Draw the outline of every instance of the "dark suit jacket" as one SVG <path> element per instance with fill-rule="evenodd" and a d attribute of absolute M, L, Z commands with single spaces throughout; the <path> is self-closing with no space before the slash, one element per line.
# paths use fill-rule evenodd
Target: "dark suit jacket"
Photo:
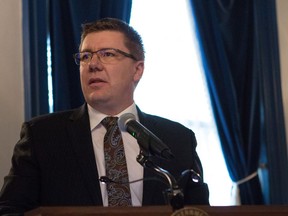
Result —
<path fill-rule="evenodd" d="M 59 206 L 102 205 L 102 201 L 99 183 L 99 179 L 92 142 L 88 113 L 86 103 L 78 109 L 36 117 L 30 121 L 23 124 L 21 132 L 21 137 L 15 147 L 12 162 L 12 168 L 4 183 L 0 196 L 0 209 L 1 216 L 5 212 L 23 212 L 41 206 Z M 156 157 L 152 157 L 153 162 L 157 165 L 170 172 L 175 178 L 179 177 L 182 171 L 192 168 L 196 171 L 202 174 L 202 166 L 195 150 L 196 146 L 196 140 L 193 132 L 179 124 L 159 117 L 150 115 L 143 113 L 138 108 L 140 122 L 162 140 L 165 144 L 169 146 L 175 157 L 171 162 Z M 209 204 L 208 200 L 209 194 L 207 185 L 203 182 L 195 183 L 190 178 L 186 177 L 179 184 L 184 191 L 185 199 L 185 204 Z M 143 205 L 165 205 L 166 203 L 162 192 L 169 187 L 162 181 L 144 181 L 143 196 Z M 155 177 L 160 178 L 156 173 L 145 168 L 144 173 L 144 178 Z"/>

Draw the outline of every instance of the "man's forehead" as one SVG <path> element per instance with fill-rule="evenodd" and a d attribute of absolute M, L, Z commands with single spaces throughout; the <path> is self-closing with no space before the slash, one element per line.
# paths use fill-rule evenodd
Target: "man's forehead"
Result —
<path fill-rule="evenodd" d="M 82 45 L 82 49 L 87 48 L 91 49 L 91 47 L 96 48 L 94 49 L 109 48 L 118 48 L 120 49 L 125 47 L 124 40 L 125 38 L 123 33 L 115 31 L 103 31 L 99 32 L 94 32 L 87 34 L 87 35 L 84 39 Z"/>

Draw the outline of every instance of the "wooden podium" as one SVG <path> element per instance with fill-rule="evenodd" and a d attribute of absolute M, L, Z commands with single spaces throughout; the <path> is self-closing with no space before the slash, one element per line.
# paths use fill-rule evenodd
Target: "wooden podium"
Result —
<path fill-rule="evenodd" d="M 25 216 L 99 216 L 154 216 L 171 216 L 173 213 L 171 206 L 150 206 L 148 207 L 115 207 L 111 208 L 105 207 L 40 207 L 25 213 Z M 177 214 L 180 216 L 190 215 L 205 216 L 205 215 L 212 216 L 240 216 L 244 215 L 249 216 L 261 216 L 265 215 L 270 216 L 288 216 L 288 205 L 272 205 L 268 206 L 264 205 L 257 205 L 250 206 L 245 206 L 188 206 L 180 210 L 184 212 Z M 192 209 L 199 209 L 207 214 L 195 213 L 197 214 L 191 214 Z M 189 212 L 189 208 L 191 213 L 186 215 L 184 211 Z"/>

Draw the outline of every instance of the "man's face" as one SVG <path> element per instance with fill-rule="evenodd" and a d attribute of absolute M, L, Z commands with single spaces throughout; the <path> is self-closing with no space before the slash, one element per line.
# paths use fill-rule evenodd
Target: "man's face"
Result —
<path fill-rule="evenodd" d="M 111 115 L 117 114 L 129 106 L 133 103 L 133 94 L 136 86 L 142 75 L 144 68 L 144 61 L 136 61 L 130 58 L 121 55 L 114 64 L 104 64 L 100 62 L 96 54 L 94 54 L 90 62 L 91 63 L 80 63 L 80 76 L 82 89 L 85 99 L 89 105 L 101 112 Z M 101 32 L 96 32 L 88 34 L 83 41 L 81 48 L 81 52 L 85 51 L 94 52 L 106 48 L 113 48 L 121 50 L 127 53 L 131 53 L 124 44 L 124 36 L 122 33 L 114 31 L 103 31 Z"/>

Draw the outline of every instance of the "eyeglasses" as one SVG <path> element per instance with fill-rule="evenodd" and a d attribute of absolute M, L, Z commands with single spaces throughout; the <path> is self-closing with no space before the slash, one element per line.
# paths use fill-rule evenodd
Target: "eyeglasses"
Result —
<path fill-rule="evenodd" d="M 117 63 L 118 60 L 123 56 L 130 58 L 136 61 L 138 60 L 132 55 L 118 49 L 112 48 L 105 48 L 94 52 L 81 52 L 74 54 L 74 59 L 76 64 L 79 65 L 81 64 L 79 63 L 86 63 L 84 64 L 90 63 L 91 60 L 94 54 L 96 54 L 100 62 L 104 64 L 112 64 Z"/>

